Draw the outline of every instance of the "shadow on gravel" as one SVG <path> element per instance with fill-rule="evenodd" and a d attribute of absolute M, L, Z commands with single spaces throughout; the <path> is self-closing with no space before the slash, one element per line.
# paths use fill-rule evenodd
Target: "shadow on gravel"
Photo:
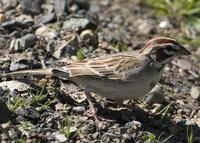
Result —
<path fill-rule="evenodd" d="M 124 109 L 117 111 L 116 111 L 109 109 L 101 109 L 99 112 L 99 116 L 108 120 L 119 123 L 119 124 L 123 125 L 129 122 L 136 121 L 140 122 L 143 130 L 151 133 L 155 135 L 161 139 L 162 141 L 166 139 L 168 141 L 170 141 L 170 143 L 187 143 L 189 138 L 192 136 L 193 137 L 199 137 L 200 129 L 197 125 L 193 124 L 187 125 L 187 124 L 186 120 L 185 122 L 173 123 L 170 119 L 170 117 L 165 117 L 163 118 L 159 116 L 148 113 L 143 110 L 139 108 L 136 108 L 132 109 Z M 194 140 L 198 140 L 200 139 L 196 139 Z"/>
<path fill-rule="evenodd" d="M 172 143 L 184 143 L 188 142 L 188 139 L 193 137 L 200 142 L 200 138 L 199 137 L 200 133 L 200 129 L 197 125 L 192 123 L 185 120 L 180 120 L 180 122 L 176 123 L 172 122 L 171 117 L 166 116 L 164 117 L 159 116 L 148 112 L 146 112 L 142 109 L 138 107 L 131 108 L 126 108 L 119 110 L 104 108 L 100 107 L 102 108 L 97 108 L 99 109 L 98 116 L 105 119 L 105 121 L 109 121 L 117 123 L 123 126 L 127 123 L 134 121 L 141 123 L 141 127 L 143 131 L 146 131 L 155 135 L 163 140 L 167 139 L 169 141 Z M 72 106 L 76 106 L 78 103 L 71 97 L 67 95 L 63 92 L 59 90 L 58 90 L 56 98 L 62 103 L 64 104 L 68 104 Z M 3 123 L 13 118 L 10 111 L 7 111 L 7 107 L 3 105 L 6 103 L 0 103 L 1 107 L 0 111 L 4 115 L 2 119 Z M 25 80 L 21 80 L 19 81 L 27 83 L 32 87 L 41 90 L 41 88 L 37 86 L 37 88 L 36 88 L 34 84 L 30 84 L 30 82 Z M 9 118 L 5 118 L 7 113 Z M 46 88 L 43 92 L 47 92 Z M 1 111 L 3 108 L 5 110 Z"/>

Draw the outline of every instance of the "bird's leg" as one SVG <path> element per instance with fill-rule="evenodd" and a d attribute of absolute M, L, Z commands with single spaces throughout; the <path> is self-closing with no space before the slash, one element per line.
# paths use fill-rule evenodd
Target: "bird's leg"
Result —
<path fill-rule="evenodd" d="M 97 102 L 95 99 L 95 98 L 92 97 L 90 91 L 86 90 L 85 89 L 85 94 L 88 102 L 89 104 L 89 114 L 87 111 L 86 115 L 90 117 L 94 118 L 97 124 L 100 125 L 100 122 L 105 120 L 103 119 L 105 118 L 100 117 L 97 115 L 98 113 L 102 108 Z"/>
<path fill-rule="evenodd" d="M 94 106 L 94 102 L 96 104 L 98 104 L 94 98 L 92 97 L 90 92 L 86 90 L 85 92 L 86 98 L 89 104 L 89 109 L 92 115 L 96 115 L 97 114 L 97 110 Z"/>

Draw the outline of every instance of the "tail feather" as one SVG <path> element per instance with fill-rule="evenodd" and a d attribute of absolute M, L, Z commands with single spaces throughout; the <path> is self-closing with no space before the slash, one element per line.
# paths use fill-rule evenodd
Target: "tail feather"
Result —
<path fill-rule="evenodd" d="M 39 75 L 52 76 L 53 74 L 52 73 L 52 69 L 51 68 L 49 69 L 40 69 L 26 70 L 12 72 L 8 73 L 0 74 L 0 77 L 9 77 L 24 76 L 32 76 Z"/>
<path fill-rule="evenodd" d="M 49 68 L 45 69 L 41 69 L 25 70 L 12 72 L 3 74 L 0 74 L 0 77 L 9 77 L 24 76 L 34 76 L 39 75 L 50 76 L 54 76 L 60 78 L 68 79 L 69 75 L 70 74 L 66 71 L 62 69 L 58 68 Z"/>
<path fill-rule="evenodd" d="M 61 68 L 55 68 L 51 70 L 53 76 L 60 77 L 58 78 L 68 79 L 70 76 L 69 72 Z"/>

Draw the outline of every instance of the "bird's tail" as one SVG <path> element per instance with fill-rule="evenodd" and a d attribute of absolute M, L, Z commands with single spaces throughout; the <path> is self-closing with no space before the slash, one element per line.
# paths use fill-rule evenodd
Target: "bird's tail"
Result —
<path fill-rule="evenodd" d="M 56 77 L 68 79 L 69 75 L 69 73 L 60 68 L 49 68 L 45 69 L 41 69 L 25 70 L 12 72 L 8 73 L 0 74 L 0 77 L 15 77 L 19 76 L 17 77 L 22 76 L 35 76 L 39 75 L 43 76 L 41 75 L 48 76 L 54 76 Z"/>
<path fill-rule="evenodd" d="M 13 72 L 0 74 L 0 77 L 9 77 L 24 76 L 28 76 L 43 75 L 47 75 L 52 76 L 52 69 L 34 69 L 32 70 L 27 70 L 15 71 Z"/>

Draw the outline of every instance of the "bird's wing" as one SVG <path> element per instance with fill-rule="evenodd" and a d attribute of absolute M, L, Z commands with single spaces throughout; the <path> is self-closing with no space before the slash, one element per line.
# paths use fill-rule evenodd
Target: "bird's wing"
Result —
<path fill-rule="evenodd" d="M 96 58 L 86 60 L 79 62 L 74 62 L 64 67 L 62 67 L 62 72 L 63 70 L 68 72 L 70 77 L 80 76 L 93 75 L 91 76 L 106 77 L 112 79 L 116 79 L 123 80 L 128 79 L 128 78 L 130 75 L 130 73 L 134 73 L 134 70 L 138 68 L 140 64 L 139 60 L 137 59 L 135 55 L 128 53 L 116 53 L 118 54 L 114 54 Z"/>

